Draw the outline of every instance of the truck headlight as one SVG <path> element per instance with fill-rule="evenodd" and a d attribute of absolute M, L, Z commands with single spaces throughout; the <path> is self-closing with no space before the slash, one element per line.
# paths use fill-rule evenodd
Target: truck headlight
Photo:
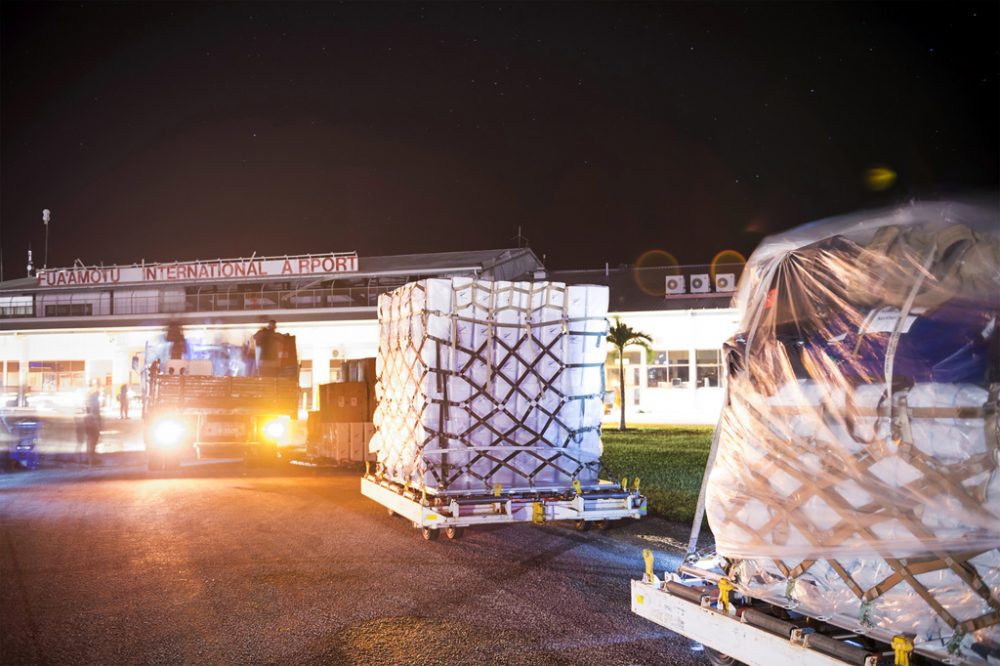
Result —
<path fill-rule="evenodd" d="M 179 446 L 185 436 L 186 430 L 185 426 L 182 422 L 172 419 L 164 419 L 159 421 L 153 426 L 152 433 L 153 440 L 158 446 L 171 448 Z"/>
<path fill-rule="evenodd" d="M 266 421 L 261 428 L 261 432 L 264 438 L 273 442 L 277 442 L 286 436 L 288 429 L 287 419 L 279 417 Z"/>

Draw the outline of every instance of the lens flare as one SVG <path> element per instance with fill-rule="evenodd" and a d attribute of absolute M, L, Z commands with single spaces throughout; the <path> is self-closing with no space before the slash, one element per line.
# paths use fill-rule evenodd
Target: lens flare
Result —
<path fill-rule="evenodd" d="M 896 181 L 897 175 L 893 170 L 885 166 L 878 165 L 870 168 L 865 171 L 864 178 L 866 187 L 872 191 L 884 191 L 890 188 Z"/>
<path fill-rule="evenodd" d="M 671 253 L 663 250 L 653 249 L 645 252 L 636 259 L 633 268 L 633 278 L 638 288 L 649 296 L 664 297 L 666 292 L 665 283 L 665 276 L 679 274 L 679 263 Z"/>
<path fill-rule="evenodd" d="M 738 276 L 746 262 L 746 258 L 739 252 L 731 249 L 726 249 L 716 254 L 711 263 L 710 268 L 711 280 L 715 281 L 717 273 L 734 273 Z"/>
<path fill-rule="evenodd" d="M 277 441 L 284 437 L 288 428 L 287 424 L 284 419 L 279 418 L 271 420 L 264 424 L 262 430 L 265 437 L 270 440 Z"/>
<path fill-rule="evenodd" d="M 153 428 L 153 438 L 155 443 L 162 447 L 174 447 L 180 444 L 185 434 L 185 428 L 182 422 L 171 419 L 163 419 L 155 424 Z"/>

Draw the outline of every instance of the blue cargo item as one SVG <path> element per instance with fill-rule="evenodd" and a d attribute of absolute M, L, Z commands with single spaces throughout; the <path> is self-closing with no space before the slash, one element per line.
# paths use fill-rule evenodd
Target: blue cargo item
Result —
<path fill-rule="evenodd" d="M 4 469 L 37 469 L 39 462 L 39 456 L 36 446 L 40 424 L 36 418 L 25 416 L 0 415 L 0 435 L 3 439 L 4 446 L 0 449 Z"/>
<path fill-rule="evenodd" d="M 926 382 L 985 384 L 989 365 L 991 340 L 997 333 L 997 310 L 979 302 L 960 299 L 954 299 L 934 309 L 909 314 L 903 322 L 895 350 L 894 365 L 895 378 L 904 385 Z M 830 319 L 825 331 L 814 335 L 801 346 L 804 355 L 823 355 L 836 365 L 838 371 L 854 385 L 886 382 L 884 367 L 895 325 L 901 314 L 898 308 L 887 307 L 870 310 L 859 325 L 842 316 Z"/>

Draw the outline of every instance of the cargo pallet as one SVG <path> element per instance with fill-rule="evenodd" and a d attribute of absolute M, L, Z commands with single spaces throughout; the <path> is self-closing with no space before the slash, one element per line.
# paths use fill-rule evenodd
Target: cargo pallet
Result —
<path fill-rule="evenodd" d="M 835 625 L 836 618 L 815 618 L 798 613 L 792 608 L 775 605 L 759 599 L 738 598 L 729 581 L 717 572 L 682 564 L 675 573 L 666 572 L 663 581 L 652 572 L 652 555 L 648 550 L 644 552 L 646 572 L 642 580 L 631 580 L 631 610 L 640 616 L 703 645 L 709 662 L 717 666 L 743 664 L 750 666 L 772 666 L 782 664 L 801 666 L 890 666 L 894 664 L 919 665 L 962 664 L 960 657 L 943 662 L 924 655 L 915 654 L 911 637 L 892 635 L 874 628 L 863 634 Z"/>
<path fill-rule="evenodd" d="M 459 538 L 466 527 L 524 522 L 539 524 L 555 521 L 572 521 L 578 529 L 588 529 L 593 523 L 602 528 L 614 521 L 627 518 L 637 519 L 647 514 L 647 502 L 636 487 L 628 491 L 624 482 L 620 485 L 602 481 L 597 487 L 582 489 L 577 481 L 572 489 L 504 492 L 500 487 L 494 488 L 494 494 L 433 496 L 398 483 L 367 473 L 361 480 L 361 494 L 388 508 L 389 515 L 398 515 L 411 521 L 425 540 L 436 540 L 442 530 L 448 539 Z"/>

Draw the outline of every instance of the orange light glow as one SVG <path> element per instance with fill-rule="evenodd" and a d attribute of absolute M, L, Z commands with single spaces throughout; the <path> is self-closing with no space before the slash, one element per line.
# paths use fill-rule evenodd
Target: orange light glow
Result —
<path fill-rule="evenodd" d="M 665 296 L 665 276 L 679 274 L 679 263 L 672 254 L 664 250 L 653 249 L 645 252 L 635 261 L 633 268 L 633 278 L 638 288 L 648 295 L 660 297 Z"/>
<path fill-rule="evenodd" d="M 714 282 L 717 272 L 732 273 L 739 273 L 742 268 L 746 263 L 746 258 L 738 251 L 727 249 L 716 254 L 711 263 L 710 270 L 711 278 Z"/>

